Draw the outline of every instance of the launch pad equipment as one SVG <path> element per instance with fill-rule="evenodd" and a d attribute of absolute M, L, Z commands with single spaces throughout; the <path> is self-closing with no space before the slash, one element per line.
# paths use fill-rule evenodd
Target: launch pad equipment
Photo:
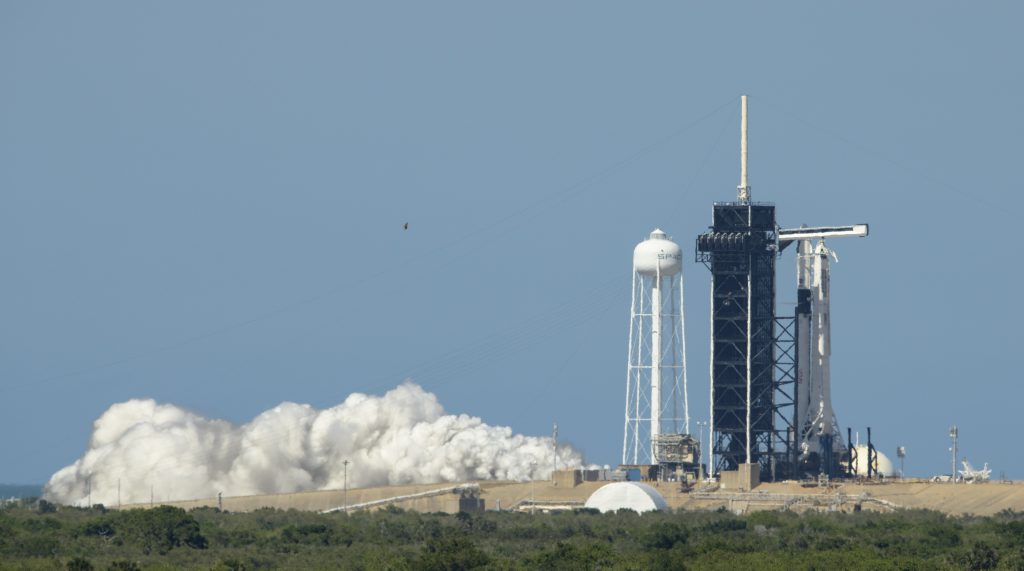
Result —
<path fill-rule="evenodd" d="M 963 470 L 959 471 L 962 481 L 966 483 L 986 482 L 990 480 L 991 472 L 987 462 L 984 465 L 982 469 L 975 469 L 965 457 L 962 461 Z"/>
<path fill-rule="evenodd" d="M 837 257 L 825 244 L 825 238 L 868 236 L 868 225 L 783 229 L 776 223 L 774 204 L 752 202 L 747 167 L 747 97 L 741 97 L 741 177 L 736 202 L 714 203 L 711 229 L 696 238 L 696 259 L 711 270 L 711 474 L 737 470 L 744 464 L 759 464 L 762 480 L 798 477 L 811 473 L 841 476 L 840 461 L 850 464 L 850 454 L 842 440 L 831 403 L 830 372 L 829 257 Z M 776 316 L 775 260 L 793 242 L 797 243 L 797 306 L 794 318 Z"/>

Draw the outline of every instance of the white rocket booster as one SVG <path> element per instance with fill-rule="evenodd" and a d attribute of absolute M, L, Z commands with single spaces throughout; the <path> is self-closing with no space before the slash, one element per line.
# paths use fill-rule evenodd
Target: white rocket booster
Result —
<path fill-rule="evenodd" d="M 819 240 L 815 247 L 810 240 L 799 240 L 797 257 L 798 287 L 798 296 L 797 333 L 799 345 L 797 350 L 798 372 L 797 428 L 800 432 L 801 453 L 820 452 L 822 437 L 830 437 L 833 450 L 838 451 L 843 448 L 842 436 L 832 407 L 830 389 L 830 357 L 831 353 L 829 284 L 830 278 L 830 256 L 835 257 L 835 253 L 826 247 L 824 240 Z"/>

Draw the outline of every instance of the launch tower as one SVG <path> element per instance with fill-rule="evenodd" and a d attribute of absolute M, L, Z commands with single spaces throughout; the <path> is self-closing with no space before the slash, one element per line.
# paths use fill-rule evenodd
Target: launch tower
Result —
<path fill-rule="evenodd" d="M 711 270 L 711 474 L 737 470 L 744 464 L 758 465 L 762 481 L 821 474 L 840 476 L 842 463 L 852 464 L 853 451 L 844 446 L 830 400 L 829 256 L 835 254 L 824 245 L 825 238 L 868 235 L 868 225 L 788 229 L 777 226 L 774 204 L 751 202 L 747 168 L 747 97 L 741 97 L 741 173 L 736 202 L 714 203 L 711 230 L 696 237 L 696 258 Z M 775 262 L 782 250 L 791 243 L 798 242 L 798 280 L 796 313 L 791 317 L 776 316 Z"/>
<path fill-rule="evenodd" d="M 761 473 L 771 473 L 774 468 L 773 457 L 777 441 L 787 442 L 787 437 L 774 433 L 775 395 L 775 260 L 778 253 L 774 204 L 751 202 L 747 168 L 747 98 L 743 96 L 741 110 L 741 178 L 735 202 L 714 203 L 711 231 L 697 236 L 697 261 L 704 263 L 712 272 L 711 313 L 711 433 L 712 473 L 738 469 L 740 464 L 761 464 Z"/>

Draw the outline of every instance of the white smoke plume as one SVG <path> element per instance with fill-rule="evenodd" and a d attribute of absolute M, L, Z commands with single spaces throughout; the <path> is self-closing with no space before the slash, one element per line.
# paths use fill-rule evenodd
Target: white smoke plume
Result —
<path fill-rule="evenodd" d="M 228 496 L 343 488 L 344 461 L 348 459 L 348 487 L 492 479 L 513 480 L 549 477 L 552 466 L 553 439 L 513 434 L 511 428 L 487 425 L 478 417 L 446 414 L 435 395 L 408 381 L 380 397 L 355 392 L 339 405 L 320 411 L 308 405 L 285 402 L 241 426 L 196 415 L 175 406 L 137 399 L 113 405 L 96 420 L 89 447 L 83 457 L 51 476 L 43 495 L 51 501 L 83 506 L 91 495 L 93 504 L 117 505 L 119 485 L 121 503 L 150 502 L 151 491 L 159 501 L 214 497 L 219 491 Z M 559 466 L 581 466 L 581 454 L 568 445 L 558 448 Z"/>

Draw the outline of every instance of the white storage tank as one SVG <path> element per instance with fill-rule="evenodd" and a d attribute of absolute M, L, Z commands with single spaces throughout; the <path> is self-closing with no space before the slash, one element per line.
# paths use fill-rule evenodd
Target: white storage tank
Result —
<path fill-rule="evenodd" d="M 867 471 L 868 447 L 865 445 L 856 445 L 855 448 L 857 456 L 854 462 L 854 471 L 857 476 L 867 477 Z M 877 474 L 887 477 L 892 477 L 896 475 L 893 463 L 887 456 L 876 449 L 875 453 L 877 457 Z"/>
<path fill-rule="evenodd" d="M 643 275 L 651 276 L 659 274 L 666 277 L 675 275 L 682 270 L 682 250 L 678 244 L 670 240 L 665 232 L 656 228 L 647 239 L 637 245 L 634 250 L 633 263 L 635 271 Z"/>

